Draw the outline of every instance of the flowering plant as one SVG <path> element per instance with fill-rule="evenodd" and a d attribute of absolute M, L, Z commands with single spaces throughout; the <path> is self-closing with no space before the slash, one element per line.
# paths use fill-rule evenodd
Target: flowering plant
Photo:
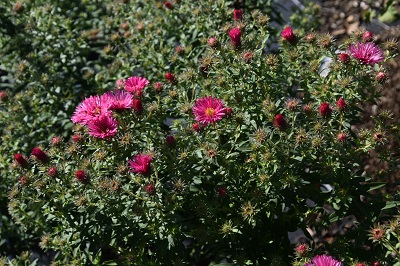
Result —
<path fill-rule="evenodd" d="M 160 68 L 134 76 L 127 75 L 110 87 L 109 91 L 88 97 L 78 105 L 72 118 L 74 135 L 68 142 L 52 141 L 48 149 L 36 147 L 29 159 L 20 154 L 14 156 L 17 166 L 15 172 L 20 181 L 9 191 L 9 211 L 16 221 L 41 236 L 40 247 L 57 251 L 53 264 L 94 265 L 120 264 L 131 265 L 189 264 L 195 265 L 216 263 L 274 265 L 293 263 L 312 265 L 340 265 L 341 261 L 352 262 L 356 259 L 373 260 L 383 254 L 366 252 L 364 230 L 371 226 L 383 206 L 369 202 L 378 202 L 379 196 L 370 193 L 383 185 L 371 181 L 371 177 L 363 171 L 362 158 L 385 143 L 389 114 L 380 112 L 373 129 L 354 129 L 360 122 L 361 108 L 367 102 L 379 100 L 380 73 L 386 73 L 381 64 L 395 55 L 389 48 L 384 53 L 378 45 L 363 42 L 355 35 L 345 44 L 337 46 L 330 35 L 310 32 L 303 36 L 287 26 L 280 35 L 280 51 L 273 51 L 268 47 L 270 32 L 266 25 L 244 14 L 238 21 L 213 34 L 204 44 L 198 68 L 176 65 L 168 71 Z M 292 248 L 297 241 L 288 238 L 288 232 L 300 230 L 309 241 L 319 237 L 320 230 L 327 229 L 349 216 L 353 216 L 358 226 L 334 243 L 313 241 L 314 253 L 329 252 L 336 256 L 318 255 L 313 259 L 292 257 Z M 332 58 L 329 68 L 322 64 L 322 58 Z M 167 9 L 171 11 L 178 9 L 169 2 Z"/>

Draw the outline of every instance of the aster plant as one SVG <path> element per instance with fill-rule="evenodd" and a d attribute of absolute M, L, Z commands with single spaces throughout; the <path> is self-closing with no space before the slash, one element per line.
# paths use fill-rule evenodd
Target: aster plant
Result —
<path fill-rule="evenodd" d="M 270 50 L 269 43 L 271 32 L 262 12 L 241 15 L 230 8 L 232 23 L 206 37 L 198 57 L 189 51 L 183 58 L 175 55 L 166 68 L 155 63 L 152 68 L 143 68 L 140 75 L 129 75 L 123 70 L 106 91 L 88 97 L 78 104 L 70 120 L 74 123 L 72 139 L 41 149 L 49 160 L 40 159 L 36 150 L 33 158 L 16 152 L 14 175 L 18 180 L 9 192 L 9 211 L 15 221 L 36 234 L 42 249 L 55 251 L 54 264 L 135 265 L 207 265 L 221 263 L 231 265 L 339 265 L 356 261 L 392 260 L 380 249 L 370 253 L 366 233 L 379 217 L 385 199 L 375 190 L 386 184 L 371 181 L 372 176 L 364 172 L 362 158 L 368 157 L 371 151 L 379 152 L 392 127 L 384 115 L 377 116 L 375 126 L 369 129 L 355 129 L 360 124 L 361 108 L 365 103 L 378 101 L 381 83 L 374 77 L 383 70 L 382 60 L 390 60 L 395 54 L 390 54 L 372 64 L 361 62 L 357 55 L 347 51 L 360 40 L 355 36 L 346 43 L 338 46 L 329 35 L 312 32 L 303 34 L 290 26 L 276 34 L 280 46 L 279 51 Z M 332 243 L 321 234 L 351 216 L 356 221 L 348 233 L 337 237 Z M 181 21 L 179 2 L 169 2 L 160 8 Z M 294 248 L 298 241 L 288 238 L 288 232 L 303 232 L 304 246 Z M 324 56 L 333 59 L 326 74 L 322 74 Z M 350 57 L 344 61 L 337 53 L 341 49 Z M 134 59 L 144 62 L 149 59 L 139 53 Z M 147 54 L 158 54 L 160 50 L 150 48 Z"/>

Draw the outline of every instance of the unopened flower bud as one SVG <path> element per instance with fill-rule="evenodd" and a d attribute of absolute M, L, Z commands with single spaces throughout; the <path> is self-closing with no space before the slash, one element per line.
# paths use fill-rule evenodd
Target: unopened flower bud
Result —
<path fill-rule="evenodd" d="M 49 157 L 47 155 L 44 151 L 37 147 L 33 149 L 31 153 L 34 156 L 43 163 L 47 163 L 49 161 Z"/>
<path fill-rule="evenodd" d="M 238 28 L 234 28 L 230 30 L 229 33 L 228 32 L 232 45 L 233 43 L 234 48 L 237 49 L 240 47 L 241 43 L 241 30 Z"/>
<path fill-rule="evenodd" d="M 72 141 L 76 143 L 82 142 L 83 141 L 83 137 L 82 136 L 78 134 L 74 134 L 72 138 Z"/>
<path fill-rule="evenodd" d="M 170 148 L 174 148 L 176 145 L 176 139 L 173 137 L 175 136 L 169 135 L 166 138 L 166 145 Z"/>
<path fill-rule="evenodd" d="M 50 143 L 51 143 L 52 146 L 59 146 L 61 144 L 62 140 L 63 139 L 59 136 L 56 136 L 52 138 Z"/>
<path fill-rule="evenodd" d="M 143 110 L 143 106 L 141 100 L 137 99 L 133 99 L 132 102 L 132 107 L 135 111 L 137 114 L 141 114 Z"/>
<path fill-rule="evenodd" d="M 243 10 L 239 9 L 235 9 L 233 12 L 234 21 L 235 20 L 241 20 L 243 17 L 243 12 L 244 14 Z"/>
<path fill-rule="evenodd" d="M 47 172 L 48 175 L 52 177 L 55 177 L 57 175 L 57 171 L 56 167 L 50 167 Z"/>
<path fill-rule="evenodd" d="M 324 117 L 328 117 L 332 113 L 332 109 L 330 107 L 328 103 L 324 102 L 320 105 L 319 111 L 320 115 Z"/>
<path fill-rule="evenodd" d="M 340 62 L 345 63 L 349 62 L 350 58 L 350 56 L 346 53 L 340 53 L 338 57 Z"/>
<path fill-rule="evenodd" d="M 146 191 L 149 195 L 154 195 L 156 192 L 156 186 L 155 188 L 154 184 L 150 184 L 146 185 L 145 189 Z"/>
<path fill-rule="evenodd" d="M 7 91 L 0 91 L 0 102 L 3 102 L 7 100 L 8 99 L 8 95 Z"/>
<path fill-rule="evenodd" d="M 220 197 L 222 197 L 226 196 L 227 192 L 227 189 L 224 187 L 219 187 L 218 189 L 217 187 L 217 192 Z"/>
<path fill-rule="evenodd" d="M 28 163 L 26 159 L 20 154 L 14 154 L 14 158 L 21 167 L 27 167 L 28 165 Z"/>
<path fill-rule="evenodd" d="M 171 2 L 167 1 L 163 3 L 165 4 L 164 5 L 166 8 L 171 10 L 175 8 L 174 7 Z"/>
<path fill-rule="evenodd" d="M 27 185 L 28 183 L 28 176 L 22 176 L 19 180 L 20 184 L 23 186 Z"/>
<path fill-rule="evenodd" d="M 168 81 L 172 83 L 175 82 L 175 77 L 171 72 L 167 72 L 165 75 L 165 77 Z"/>
<path fill-rule="evenodd" d="M 347 104 L 341 96 L 336 103 L 337 108 L 339 112 L 340 112 L 344 111 L 347 106 Z"/>
<path fill-rule="evenodd" d="M 192 126 L 192 130 L 196 132 L 199 132 L 201 129 L 201 127 L 199 123 L 194 123 Z"/>
<path fill-rule="evenodd" d="M 287 124 L 285 119 L 283 115 L 281 114 L 277 114 L 275 117 L 274 122 L 273 122 L 276 127 L 280 129 L 284 129 L 286 127 L 286 123 Z"/>
<path fill-rule="evenodd" d="M 209 38 L 207 42 L 210 47 L 215 48 L 219 47 L 219 43 L 217 39 L 214 37 L 210 37 L 212 38 Z"/>
<path fill-rule="evenodd" d="M 377 73 L 375 77 L 375 80 L 380 83 L 383 83 L 387 81 L 388 79 L 388 77 L 386 73 L 382 71 L 381 71 Z"/>
<path fill-rule="evenodd" d="M 337 136 L 337 140 L 340 142 L 346 142 L 347 138 L 347 135 L 344 133 L 339 133 Z"/>
<path fill-rule="evenodd" d="M 293 45 L 296 44 L 296 37 L 293 32 L 292 28 L 290 26 L 286 26 L 281 33 L 282 38 L 291 44 Z"/>
<path fill-rule="evenodd" d="M 369 42 L 373 41 L 373 33 L 369 31 L 365 31 L 362 36 L 363 42 Z"/>
<path fill-rule="evenodd" d="M 87 173 L 86 175 L 85 171 L 81 170 L 79 170 L 75 172 L 75 176 L 78 181 L 82 183 L 86 183 L 88 180 Z"/>
<path fill-rule="evenodd" d="M 159 94 L 163 91 L 163 87 L 164 87 L 163 83 L 159 82 L 155 82 L 153 85 L 153 87 L 157 94 Z"/>

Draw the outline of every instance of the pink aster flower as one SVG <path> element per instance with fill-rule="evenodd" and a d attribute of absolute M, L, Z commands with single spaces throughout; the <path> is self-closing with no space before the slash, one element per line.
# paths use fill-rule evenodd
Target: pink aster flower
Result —
<path fill-rule="evenodd" d="M 94 137 L 102 139 L 109 139 L 116 135 L 117 133 L 118 124 L 117 120 L 113 117 L 109 115 L 102 115 L 96 119 L 89 122 L 88 126 L 89 130 L 89 134 Z"/>
<path fill-rule="evenodd" d="M 115 91 L 110 91 L 105 93 L 100 97 L 108 97 L 111 104 L 110 108 L 111 110 L 120 111 L 126 110 L 131 108 L 133 103 L 133 95 L 126 91 L 122 90 L 113 90 Z"/>
<path fill-rule="evenodd" d="M 360 64 L 365 64 L 374 65 L 375 63 L 379 63 L 383 61 L 385 57 L 383 51 L 375 44 L 371 42 L 367 42 L 369 43 L 357 43 L 349 46 L 349 50 L 352 56 L 357 59 L 362 63 Z"/>
<path fill-rule="evenodd" d="M 145 175 L 149 175 L 151 170 L 150 165 L 151 161 L 152 163 L 153 158 L 151 155 L 147 154 L 137 154 L 133 159 L 128 161 L 132 170 L 130 170 L 131 172 Z"/>
<path fill-rule="evenodd" d="M 79 124 L 86 125 L 93 120 L 102 115 L 110 115 L 111 113 L 110 109 L 111 103 L 108 97 L 102 97 L 95 95 L 97 96 L 91 96 L 83 100 L 77 107 L 71 119 L 73 123 L 77 123 Z"/>
<path fill-rule="evenodd" d="M 133 76 L 125 80 L 125 90 L 130 92 L 134 94 L 135 96 L 139 98 L 142 96 L 144 88 L 149 85 L 149 81 L 146 78 Z"/>
<path fill-rule="evenodd" d="M 322 255 L 318 255 L 313 258 L 312 262 L 310 262 L 304 265 L 305 266 L 339 266 L 343 265 L 338 261 L 334 259 L 330 256 Z"/>
<path fill-rule="evenodd" d="M 197 100 L 193 108 L 193 112 L 195 117 L 195 120 L 205 125 L 207 125 L 211 123 L 215 124 L 216 122 L 221 120 L 225 114 L 225 112 L 224 103 L 220 100 L 211 96 L 210 96 L 198 99 Z"/>

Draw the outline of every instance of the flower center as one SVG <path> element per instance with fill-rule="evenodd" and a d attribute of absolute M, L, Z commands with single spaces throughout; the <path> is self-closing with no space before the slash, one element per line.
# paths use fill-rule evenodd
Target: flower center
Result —
<path fill-rule="evenodd" d="M 215 109 L 213 108 L 208 108 L 205 110 L 205 114 L 208 116 L 212 116 L 215 112 Z"/>

